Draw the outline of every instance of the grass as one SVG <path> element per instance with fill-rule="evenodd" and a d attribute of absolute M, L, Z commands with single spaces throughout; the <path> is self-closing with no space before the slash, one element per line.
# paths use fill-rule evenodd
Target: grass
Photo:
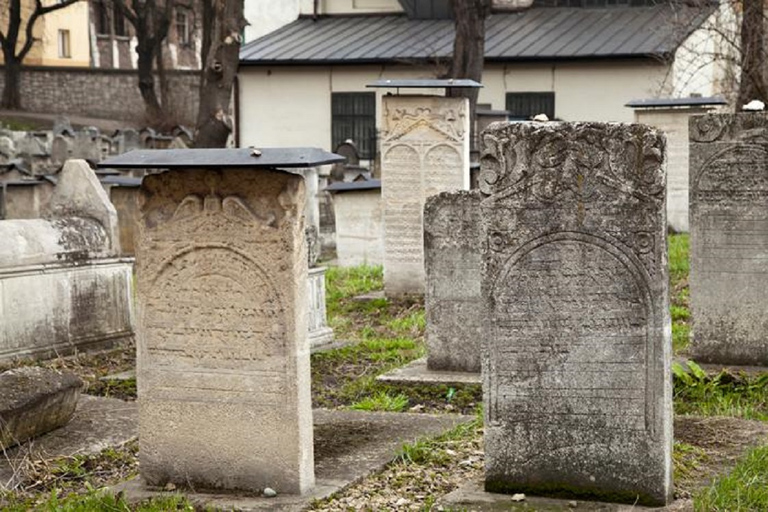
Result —
<path fill-rule="evenodd" d="M 752 376 L 744 373 L 734 374 L 726 370 L 714 375 L 709 375 L 694 362 L 689 361 L 686 368 L 678 363 L 673 363 L 675 404 L 675 413 L 684 415 L 688 414 L 706 416 L 725 416 L 768 421 L 768 373 Z"/>
<path fill-rule="evenodd" d="M 698 467 L 709 458 L 702 448 L 678 441 L 675 441 L 673 449 L 674 481 L 678 486 L 684 482 L 695 480 Z"/>
<path fill-rule="evenodd" d="M 670 284 L 670 310 L 672 321 L 673 350 L 675 354 L 683 354 L 689 345 L 690 329 L 689 290 L 688 284 L 689 266 L 689 234 L 675 234 L 668 237 L 669 272 Z"/>
<path fill-rule="evenodd" d="M 481 407 L 476 407 L 475 417 L 472 421 L 460 424 L 437 437 L 420 439 L 412 443 L 404 444 L 395 460 L 396 463 L 445 466 L 452 460 L 454 453 L 453 447 L 460 443 L 469 442 L 482 436 L 483 421 Z"/>
<path fill-rule="evenodd" d="M 362 301 L 353 299 L 357 295 L 383 289 L 383 275 L 381 267 L 362 266 L 354 268 L 330 268 L 326 274 L 327 308 L 330 325 L 334 328 L 336 338 L 355 342 L 349 346 L 314 354 L 312 358 L 313 406 L 318 407 L 343 407 L 366 410 L 413 411 L 471 411 L 481 399 L 480 385 L 452 388 L 445 386 L 401 386 L 383 383 L 376 380 L 377 376 L 424 356 L 426 352 L 424 338 L 426 324 L 423 303 L 419 299 L 389 300 L 384 298 Z"/>
<path fill-rule="evenodd" d="M 719 478 L 708 487 L 699 492 L 694 498 L 694 510 L 698 512 L 718 512 L 763 511 L 768 510 L 768 445 L 752 449 L 737 465 L 729 474 Z"/>

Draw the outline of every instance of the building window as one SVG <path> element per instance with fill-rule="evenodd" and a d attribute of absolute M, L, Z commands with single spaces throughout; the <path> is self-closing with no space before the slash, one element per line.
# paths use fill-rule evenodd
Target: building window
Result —
<path fill-rule="evenodd" d="M 114 30 L 115 36 L 128 36 L 126 28 L 125 18 L 123 14 L 119 9 L 115 7 L 112 11 L 114 22 Z"/>
<path fill-rule="evenodd" d="M 376 146 L 376 97 L 374 92 L 363 92 L 361 93 L 332 93 L 332 124 L 331 128 L 332 136 L 332 150 L 348 139 L 352 140 L 358 148 L 361 158 L 369 160 L 375 158 Z"/>
<path fill-rule="evenodd" d="M 70 41 L 70 30 L 58 30 L 58 44 L 59 58 L 71 58 Z"/>
<path fill-rule="evenodd" d="M 506 108 L 510 113 L 510 118 L 514 120 L 526 120 L 543 113 L 547 115 L 549 119 L 555 119 L 555 96 L 553 92 L 515 92 L 506 94 Z"/>
<path fill-rule="evenodd" d="M 108 35 L 110 32 L 109 18 L 107 6 L 105 5 L 104 1 L 96 1 L 93 5 L 94 12 L 95 30 L 98 35 Z"/>
<path fill-rule="evenodd" d="M 188 9 L 182 8 L 177 8 L 176 13 L 176 29 L 178 44 L 184 46 L 189 46 L 191 43 L 191 15 Z"/>

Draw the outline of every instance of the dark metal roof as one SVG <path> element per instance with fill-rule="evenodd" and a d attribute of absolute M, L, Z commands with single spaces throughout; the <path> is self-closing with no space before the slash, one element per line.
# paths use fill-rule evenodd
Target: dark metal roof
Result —
<path fill-rule="evenodd" d="M 661 98 L 637 100 L 633 100 L 625 104 L 625 106 L 635 108 L 657 108 L 672 107 L 695 106 L 705 106 L 726 105 L 727 101 L 723 98 L 719 96 L 711 97 L 697 97 L 675 98 Z"/>
<path fill-rule="evenodd" d="M 333 192 L 344 192 L 366 190 L 381 189 L 381 181 L 378 179 L 372 179 L 368 180 L 349 182 L 336 182 L 326 187 L 325 190 Z"/>
<path fill-rule="evenodd" d="M 460 88 L 482 88 L 483 85 L 471 79 L 381 79 L 366 85 L 369 88 Z"/>
<path fill-rule="evenodd" d="M 101 183 L 109 185 L 119 186 L 124 187 L 139 187 L 142 182 L 142 178 L 138 177 L 108 175 L 100 179 Z"/>
<path fill-rule="evenodd" d="M 184 149 L 136 150 L 109 158 L 98 163 L 98 167 L 119 168 L 220 168 L 224 167 L 255 168 L 302 168 L 345 161 L 345 157 L 316 148 L 260 148 L 256 150 L 252 148 L 226 149 L 214 148 L 216 149 Z"/>
<path fill-rule="evenodd" d="M 672 54 L 687 36 L 717 8 L 708 3 L 696 6 L 666 4 L 643 7 L 584 8 L 534 7 L 519 12 L 490 15 L 486 23 L 485 61 L 517 61 L 590 58 L 666 57 Z M 303 17 L 244 46 L 240 52 L 240 65 L 301 64 L 351 64 L 397 62 L 451 57 L 454 37 L 454 21 L 446 19 L 410 19 L 404 15 L 373 15 L 369 16 L 329 16 L 315 19 Z"/>

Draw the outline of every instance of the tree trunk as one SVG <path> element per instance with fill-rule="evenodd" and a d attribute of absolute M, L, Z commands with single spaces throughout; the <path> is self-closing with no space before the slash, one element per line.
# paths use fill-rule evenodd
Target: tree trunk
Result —
<path fill-rule="evenodd" d="M 741 76 L 736 111 L 740 111 L 743 105 L 755 99 L 765 102 L 768 100 L 764 70 L 765 62 L 764 37 L 764 13 L 763 0 L 743 0 L 743 15 L 741 25 Z"/>
<path fill-rule="evenodd" d="M 162 109 L 156 94 L 153 70 L 153 63 L 155 55 L 153 45 L 149 44 L 145 46 L 139 45 L 136 49 L 138 56 L 138 75 L 140 92 L 145 104 L 147 121 L 150 125 L 154 125 L 163 119 Z"/>
<path fill-rule="evenodd" d="M 0 105 L 3 109 L 18 110 L 22 108 L 21 102 L 20 87 L 21 61 L 11 53 L 4 52 L 5 57 L 4 76 L 4 86 Z"/>
<path fill-rule="evenodd" d="M 455 33 L 453 55 L 450 76 L 454 78 L 466 78 L 481 82 L 484 62 L 485 20 L 490 13 L 491 0 L 452 0 L 452 5 L 455 24 Z M 472 147 L 475 148 L 475 125 L 476 109 L 479 91 L 477 88 L 455 88 L 448 90 L 448 95 L 454 97 L 465 97 L 469 99 L 470 105 L 470 127 Z"/>
<path fill-rule="evenodd" d="M 210 48 L 204 49 L 206 58 L 201 73 L 200 100 L 196 130 L 195 147 L 225 147 L 227 139 L 232 130 L 230 107 L 233 86 L 238 67 L 241 33 L 247 23 L 243 14 L 244 0 L 224 0 L 213 3 L 213 15 L 205 26 L 209 29 Z"/>

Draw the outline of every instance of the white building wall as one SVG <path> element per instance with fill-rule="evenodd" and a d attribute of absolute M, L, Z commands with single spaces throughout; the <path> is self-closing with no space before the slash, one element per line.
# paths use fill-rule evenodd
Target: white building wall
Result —
<path fill-rule="evenodd" d="M 245 0 L 244 5 L 244 15 L 249 24 L 245 29 L 245 43 L 249 42 L 292 22 L 298 18 L 300 11 L 300 0 Z"/>
<path fill-rule="evenodd" d="M 318 0 L 317 15 L 334 14 L 352 14 L 371 13 L 382 14 L 403 12 L 402 8 L 397 0 Z M 301 6 L 301 14 L 310 15 L 314 14 L 314 0 L 300 0 Z"/>
<path fill-rule="evenodd" d="M 709 17 L 704 24 L 686 39 L 677 50 L 673 70 L 674 78 L 674 97 L 688 97 L 694 95 L 705 96 L 722 95 L 729 99 L 734 95 L 739 76 L 738 55 L 732 41 L 738 41 L 738 19 L 730 2 L 722 2 L 718 10 Z"/>
<path fill-rule="evenodd" d="M 331 93 L 376 91 L 378 109 L 381 104 L 381 95 L 396 92 L 391 89 L 367 89 L 365 85 L 381 78 L 435 78 L 436 68 L 405 66 L 359 66 L 251 67 L 243 66 L 239 73 L 240 146 L 315 146 L 331 150 Z M 627 60 L 619 62 L 581 62 L 546 64 L 488 64 L 483 78 L 484 88 L 480 91 L 479 102 L 491 104 L 492 109 L 505 109 L 505 92 L 555 92 L 555 117 L 568 121 L 608 121 L 631 122 L 635 119 L 632 110 L 623 106 L 629 101 L 665 95 L 665 88 L 670 76 L 670 66 L 660 62 Z M 425 94 L 441 93 L 434 90 L 423 90 Z M 381 121 L 377 114 L 377 127 Z"/>

